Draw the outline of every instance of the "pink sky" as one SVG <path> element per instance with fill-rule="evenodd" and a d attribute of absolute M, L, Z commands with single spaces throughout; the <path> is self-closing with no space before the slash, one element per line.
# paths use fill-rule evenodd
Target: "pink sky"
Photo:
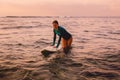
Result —
<path fill-rule="evenodd" d="M 120 0 L 0 0 L 0 16 L 9 16 L 7 15 L 12 16 L 47 16 L 45 15 L 50 16 L 120 16 Z"/>

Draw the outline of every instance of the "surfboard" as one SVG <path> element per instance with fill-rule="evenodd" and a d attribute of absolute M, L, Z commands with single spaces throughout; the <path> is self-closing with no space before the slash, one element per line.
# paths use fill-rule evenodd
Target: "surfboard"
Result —
<path fill-rule="evenodd" d="M 42 49 L 41 52 L 44 57 L 47 57 L 51 54 L 56 53 L 62 51 L 62 48 L 61 43 L 58 48 L 54 48 L 54 46 L 48 46 Z M 55 46 L 57 45 L 56 43 Z"/>

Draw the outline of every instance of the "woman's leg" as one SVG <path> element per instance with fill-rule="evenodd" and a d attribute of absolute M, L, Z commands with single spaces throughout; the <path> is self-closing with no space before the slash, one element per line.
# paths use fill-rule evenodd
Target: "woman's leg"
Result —
<path fill-rule="evenodd" d="M 66 40 L 63 38 L 62 39 L 62 47 L 66 55 L 68 53 L 70 48 L 71 48 L 72 40 L 73 40 L 72 37 L 70 39 Z"/>
<path fill-rule="evenodd" d="M 62 40 L 62 48 L 66 48 L 67 46 L 67 39 L 66 41 L 63 37 Z"/>
<path fill-rule="evenodd" d="M 68 43 L 67 42 L 69 41 L 62 38 L 62 47 L 65 54 L 67 54 L 69 50 L 68 47 Z"/>
<path fill-rule="evenodd" d="M 68 47 L 72 47 L 71 46 L 73 40 L 72 36 L 67 42 Z"/>

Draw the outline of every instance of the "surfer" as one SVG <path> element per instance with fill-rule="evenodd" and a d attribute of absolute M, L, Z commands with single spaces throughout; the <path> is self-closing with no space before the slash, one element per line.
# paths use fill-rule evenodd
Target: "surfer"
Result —
<path fill-rule="evenodd" d="M 64 53 L 68 53 L 69 49 L 73 48 L 71 46 L 73 40 L 72 36 L 66 29 L 61 26 L 59 26 L 59 24 L 57 20 L 55 20 L 52 22 L 53 26 L 53 31 L 54 33 L 52 46 L 55 46 L 53 47 L 58 48 L 60 44 L 60 43 L 62 39 L 62 46 Z M 59 37 L 58 42 L 56 46 L 53 45 L 55 45 L 56 37 L 56 33 Z"/>

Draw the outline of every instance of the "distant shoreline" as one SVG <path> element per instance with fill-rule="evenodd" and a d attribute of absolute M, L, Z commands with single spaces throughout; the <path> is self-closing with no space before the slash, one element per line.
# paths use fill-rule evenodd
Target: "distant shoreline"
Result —
<path fill-rule="evenodd" d="M 0 18 L 120 18 L 120 16 L 0 16 Z"/>

